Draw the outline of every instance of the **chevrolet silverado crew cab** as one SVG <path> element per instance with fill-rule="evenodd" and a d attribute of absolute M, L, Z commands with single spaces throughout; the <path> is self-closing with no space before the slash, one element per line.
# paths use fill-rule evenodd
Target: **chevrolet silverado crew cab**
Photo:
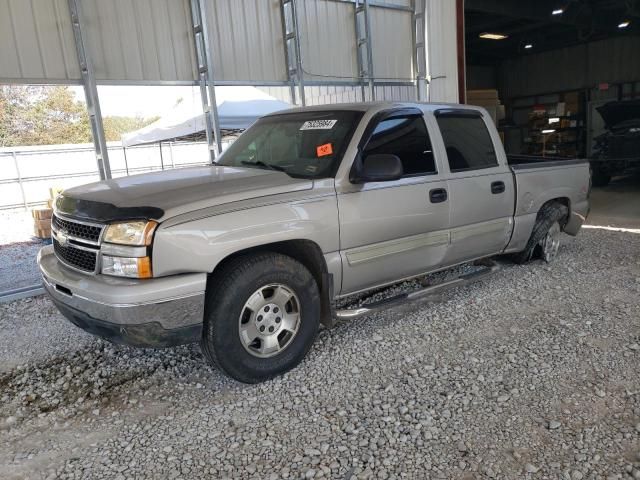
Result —
<path fill-rule="evenodd" d="M 350 311 L 335 311 L 339 299 L 470 261 L 507 253 L 521 263 L 535 257 L 552 260 L 559 248 L 561 232 L 576 236 L 587 214 L 590 179 L 588 162 L 576 160 L 508 159 L 492 121 L 483 108 L 445 104 L 363 103 L 292 109 L 265 116 L 243 133 L 213 165 L 136 175 L 68 189 L 56 198 L 52 223 L 53 244 L 39 252 L 39 264 L 46 290 L 61 312 L 78 327 L 112 341 L 142 347 L 169 346 L 199 341 L 206 359 L 237 380 L 254 383 L 285 372 L 299 363 L 310 349 L 321 322 L 330 325 L 336 316 L 349 317 Z"/>

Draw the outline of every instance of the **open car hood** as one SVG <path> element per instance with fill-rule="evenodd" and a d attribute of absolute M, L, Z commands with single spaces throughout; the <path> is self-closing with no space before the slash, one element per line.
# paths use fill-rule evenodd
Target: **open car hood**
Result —
<path fill-rule="evenodd" d="M 606 128 L 610 129 L 623 122 L 635 120 L 640 121 L 640 100 L 633 100 L 631 101 L 613 101 L 598 107 L 597 110 L 605 122 Z"/>

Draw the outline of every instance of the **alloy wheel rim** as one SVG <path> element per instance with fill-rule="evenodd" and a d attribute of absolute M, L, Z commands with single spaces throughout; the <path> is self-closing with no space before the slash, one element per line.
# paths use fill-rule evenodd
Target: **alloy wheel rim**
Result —
<path fill-rule="evenodd" d="M 290 345 L 300 329 L 300 303 L 296 295 L 291 288 L 282 284 L 270 284 L 257 289 L 244 304 L 239 317 L 239 337 L 243 346 L 251 355 L 261 358 L 268 358 L 279 354 Z"/>
<path fill-rule="evenodd" d="M 559 248 L 560 244 L 560 240 L 561 230 L 557 221 L 551 227 L 543 239 L 541 243 L 542 251 L 542 256 L 545 261 L 548 262 L 552 261 L 557 255 Z"/>

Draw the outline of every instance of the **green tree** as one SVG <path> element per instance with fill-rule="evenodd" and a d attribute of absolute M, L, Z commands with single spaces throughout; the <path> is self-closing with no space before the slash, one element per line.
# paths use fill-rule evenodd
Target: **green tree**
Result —
<path fill-rule="evenodd" d="M 88 143 L 92 141 L 91 131 L 85 104 L 75 100 L 72 90 L 65 86 L 0 86 L 0 147 L 8 146 Z M 158 118 L 149 118 L 112 116 L 103 118 L 106 140 L 120 140 L 122 134 L 142 128 Z"/>
<path fill-rule="evenodd" d="M 72 93 L 66 86 L 54 86 L 46 89 L 43 95 L 34 102 L 26 112 L 30 127 L 22 135 L 22 143 L 28 145 L 39 145 L 68 143 L 72 144 L 91 142 L 91 136 L 88 117 L 84 104 L 75 100 Z"/>
<path fill-rule="evenodd" d="M 122 135 L 142 128 L 156 121 L 159 117 L 144 118 L 138 116 L 134 117 L 116 116 L 108 116 L 103 118 L 103 125 L 107 141 L 119 141 Z"/>

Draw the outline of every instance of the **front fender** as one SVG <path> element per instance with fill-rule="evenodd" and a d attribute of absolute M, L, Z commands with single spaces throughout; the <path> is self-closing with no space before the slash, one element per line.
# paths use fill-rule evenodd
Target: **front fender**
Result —
<path fill-rule="evenodd" d="M 230 255 L 240 251 L 272 243 L 290 240 L 309 240 L 315 242 L 325 255 L 339 250 L 339 235 L 337 201 L 335 193 L 327 195 L 281 203 L 252 207 L 179 222 L 168 222 L 161 224 L 155 234 L 152 255 L 154 276 L 163 276 L 191 272 L 212 272 L 220 262 Z"/>

